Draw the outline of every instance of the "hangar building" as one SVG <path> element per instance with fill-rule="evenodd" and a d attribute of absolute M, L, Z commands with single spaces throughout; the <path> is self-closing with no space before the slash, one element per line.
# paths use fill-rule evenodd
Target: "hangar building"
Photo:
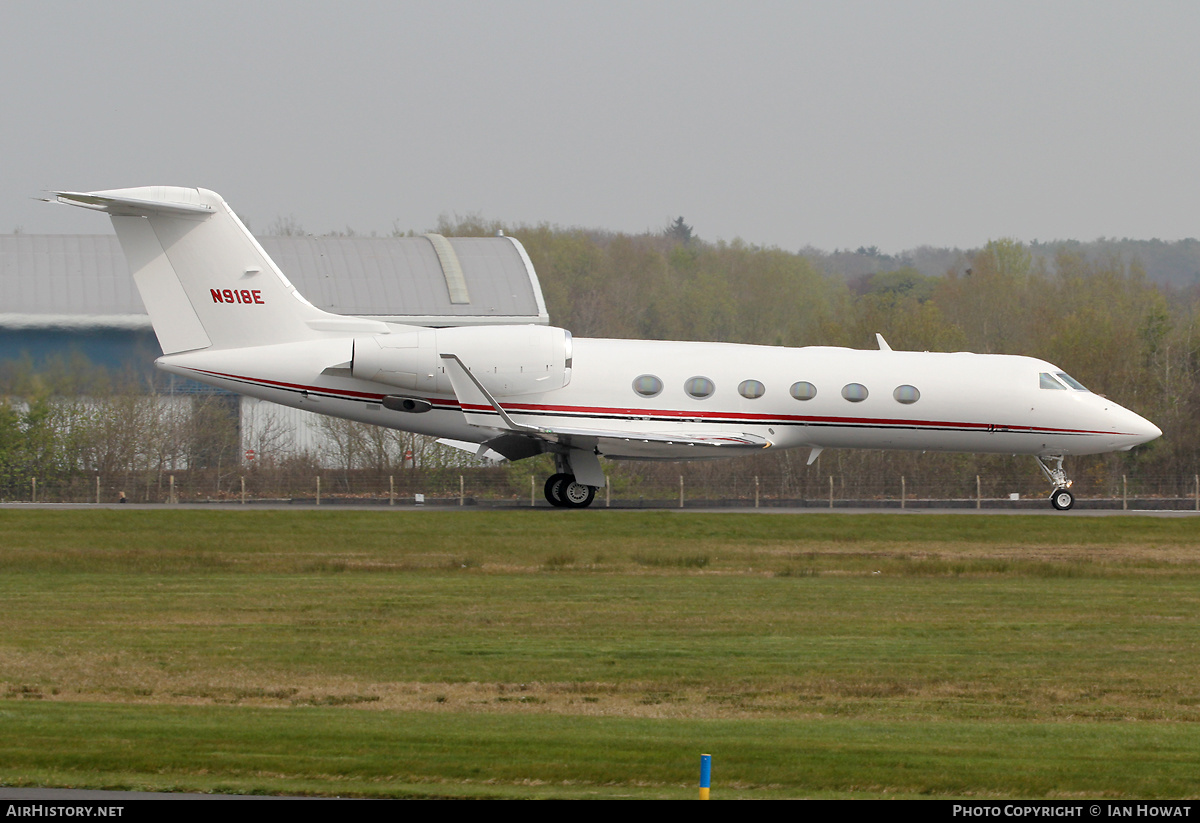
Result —
<path fill-rule="evenodd" d="M 549 324 L 546 307 L 534 267 L 519 242 L 507 236 L 465 238 L 428 234 L 408 237 L 313 236 L 262 237 L 257 240 L 299 291 L 316 307 L 336 313 L 425 326 L 520 323 Z M 161 351 L 115 235 L 10 235 L 0 235 L 0 361 L 28 357 L 37 365 L 54 356 L 86 356 L 89 362 L 116 370 L 149 367 Z M 320 452 L 311 414 L 243 398 L 238 404 L 240 422 L 249 423 L 248 416 L 274 415 L 293 429 L 295 449 Z M 168 381 L 168 393 L 212 392 L 216 390 L 188 381 Z"/>

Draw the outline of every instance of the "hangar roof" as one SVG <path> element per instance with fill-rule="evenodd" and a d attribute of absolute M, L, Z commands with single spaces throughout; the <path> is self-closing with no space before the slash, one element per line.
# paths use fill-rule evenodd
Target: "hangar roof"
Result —
<path fill-rule="evenodd" d="M 256 238 L 287 277 L 314 306 L 334 313 L 429 326 L 511 323 L 549 323 L 537 275 L 520 242 L 508 237 L 448 238 L 433 234 L 413 237 L 376 237 L 296 236 Z M 0 328 L 149 328 L 149 320 L 115 235 L 13 235 L 0 235 Z"/>

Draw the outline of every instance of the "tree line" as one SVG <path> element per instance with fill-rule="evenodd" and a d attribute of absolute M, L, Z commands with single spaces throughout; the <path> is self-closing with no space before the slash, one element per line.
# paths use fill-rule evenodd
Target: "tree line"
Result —
<path fill-rule="evenodd" d="M 579 336 L 714 341 L 790 346 L 829 345 L 874 349 L 877 331 L 896 349 L 1022 354 L 1053 361 L 1097 393 L 1105 394 L 1158 424 L 1164 437 L 1132 452 L 1076 459 L 1068 465 L 1082 493 L 1112 493 L 1125 476 L 1153 493 L 1190 495 L 1200 463 L 1200 287 L 1155 283 L 1136 256 L 1079 244 L 1028 244 L 1005 238 L 942 258 L 947 269 L 934 275 L 894 258 L 877 271 L 850 275 L 838 270 L 839 256 L 759 247 L 741 241 L 705 242 L 681 218 L 660 231 L 629 234 L 539 225 L 506 225 L 473 217 L 441 221 L 435 230 L 445 235 L 490 235 L 501 229 L 523 242 L 538 274 L 552 321 Z M 0 487 L 22 490 L 30 476 L 65 478 L 100 473 L 161 474 L 173 465 L 217 470 L 217 487 L 243 473 L 240 434 L 227 406 L 204 395 L 170 407 L 145 401 L 153 377 L 135 367 L 128 374 L 114 375 L 77 355 L 71 363 L 0 363 Z M 681 472 L 698 481 L 714 472 L 745 485 L 768 477 L 774 488 L 820 495 L 833 475 L 845 479 L 904 476 L 960 496 L 973 496 L 976 474 L 1032 492 L 1044 485 L 1030 458 L 871 452 L 827 452 L 815 467 L 805 466 L 804 456 L 783 453 L 697 466 L 608 464 L 618 483 L 676 483 Z M 412 450 L 438 470 L 456 466 L 421 439 L 385 437 L 368 426 L 327 423 L 337 454 L 302 456 L 300 473 L 332 463 L 346 472 L 420 469 L 419 462 L 396 456 Z M 538 467 L 521 464 L 503 470 L 521 478 Z M 881 257 L 876 249 L 860 249 L 855 255 Z"/>
<path fill-rule="evenodd" d="M 1038 357 L 1059 365 L 1093 391 L 1110 397 L 1159 425 L 1163 437 L 1132 452 L 1076 459 L 1072 473 L 1098 492 L 1115 489 L 1122 476 L 1153 477 L 1157 489 L 1191 489 L 1200 459 L 1200 285 L 1176 286 L 1152 282 L 1139 258 L 1096 244 L 1027 245 L 1012 239 L 994 240 L 983 248 L 946 257 L 947 269 L 935 276 L 906 265 L 852 278 L 836 270 L 828 256 L 811 251 L 795 252 L 734 242 L 704 242 L 690 233 L 683 240 L 673 224 L 662 231 L 634 235 L 541 226 L 506 226 L 469 219 L 438 226 L 448 234 L 504 230 L 524 243 L 542 283 L 552 322 L 581 336 L 718 341 L 788 346 L 822 345 L 873 348 L 880 332 L 894 349 L 1017 354 Z M 1039 477 L 1031 459 L 1003 457 L 890 453 L 835 457 L 843 471 L 902 475 L 905 470 L 944 474 L 965 485 L 978 473 Z M 793 459 L 780 455 L 759 461 Z"/>

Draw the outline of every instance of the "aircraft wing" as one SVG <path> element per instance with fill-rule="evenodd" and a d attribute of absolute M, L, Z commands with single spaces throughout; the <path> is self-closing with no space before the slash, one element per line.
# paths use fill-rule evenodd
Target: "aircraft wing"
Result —
<path fill-rule="evenodd" d="M 726 456 L 738 451 L 756 451 L 773 445 L 767 438 L 747 433 L 701 433 L 608 430 L 565 426 L 538 427 L 516 423 L 466 367 L 456 355 L 442 353 L 441 358 L 467 421 L 471 425 L 494 431 L 496 435 L 481 443 L 479 453 L 491 451 L 514 460 L 551 450 L 548 446 L 553 444 L 588 453 L 628 459 L 691 459 Z"/>
<path fill-rule="evenodd" d="M 486 442 L 487 447 L 503 455 L 506 447 L 514 447 L 514 436 L 526 441 L 533 439 L 561 445 L 571 449 L 580 449 L 599 453 L 612 458 L 681 460 L 708 457 L 726 457 L 739 450 L 755 451 L 770 447 L 770 441 L 756 435 L 744 433 L 719 435 L 681 432 L 660 433 L 576 428 L 555 426 L 518 433 L 506 432 Z M 534 453 L 548 450 L 540 447 Z"/>
<path fill-rule="evenodd" d="M 489 426 L 497 434 L 479 444 L 442 439 L 437 442 L 471 452 L 488 460 L 519 459 L 549 451 L 548 444 L 558 444 L 567 448 L 595 452 L 614 459 L 690 460 L 731 456 L 736 450 L 755 451 L 770 447 L 770 441 L 752 434 L 720 435 L 637 432 L 546 427 L 533 432 L 504 432 Z"/>

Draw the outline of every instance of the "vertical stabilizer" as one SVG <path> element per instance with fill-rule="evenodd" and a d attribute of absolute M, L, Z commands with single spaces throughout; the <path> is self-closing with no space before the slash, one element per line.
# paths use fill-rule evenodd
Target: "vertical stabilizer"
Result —
<path fill-rule="evenodd" d="M 165 354 L 205 348 L 212 344 L 190 301 L 161 247 L 147 218 L 113 215 L 112 220 L 140 296 L 150 316 L 155 333 Z"/>
<path fill-rule="evenodd" d="M 311 306 L 295 289 L 221 197 L 209 190 L 160 186 L 85 193 L 55 192 L 60 202 L 108 212 L 165 355 L 204 348 L 221 349 L 301 341 L 325 336 L 311 323 L 336 317 Z"/>

